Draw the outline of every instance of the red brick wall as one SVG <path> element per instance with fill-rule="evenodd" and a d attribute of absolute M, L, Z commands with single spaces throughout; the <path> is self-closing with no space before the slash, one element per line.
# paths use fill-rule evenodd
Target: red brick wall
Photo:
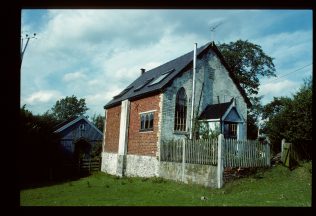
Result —
<path fill-rule="evenodd" d="M 104 148 L 106 152 L 118 153 L 119 139 L 120 120 L 121 110 L 121 105 L 115 107 L 107 109 L 106 129 L 105 140 L 105 144 Z"/>
<path fill-rule="evenodd" d="M 128 133 L 128 143 L 127 150 L 128 154 L 147 155 L 152 156 L 156 156 L 158 136 L 157 138 L 158 126 L 158 113 L 160 112 L 159 105 L 160 99 L 159 94 L 153 96 L 137 100 L 130 103 L 130 120 L 129 125 L 130 125 Z M 149 132 L 140 132 L 140 114 L 138 113 L 149 111 L 151 110 L 156 110 L 154 113 L 154 120 L 153 131 Z"/>

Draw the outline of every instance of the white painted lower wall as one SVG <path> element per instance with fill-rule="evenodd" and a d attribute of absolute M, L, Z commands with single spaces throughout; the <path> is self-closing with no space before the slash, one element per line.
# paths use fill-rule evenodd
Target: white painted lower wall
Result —
<path fill-rule="evenodd" d="M 125 174 L 126 176 L 151 177 L 158 176 L 159 164 L 159 162 L 157 158 L 152 156 L 129 155 L 127 155 L 126 165 Z"/>
<path fill-rule="evenodd" d="M 125 176 L 136 177 L 151 177 L 158 176 L 159 166 L 159 162 L 157 158 L 153 156 L 128 155 L 126 157 L 126 165 L 124 169 L 124 174 Z M 117 163 L 118 155 L 117 153 L 113 153 L 103 152 L 102 155 L 101 171 L 113 175 L 117 175 Z"/>
<path fill-rule="evenodd" d="M 115 153 L 102 152 L 101 170 L 103 172 L 105 172 L 109 174 L 114 175 L 116 174 L 117 164 L 117 154 Z"/>

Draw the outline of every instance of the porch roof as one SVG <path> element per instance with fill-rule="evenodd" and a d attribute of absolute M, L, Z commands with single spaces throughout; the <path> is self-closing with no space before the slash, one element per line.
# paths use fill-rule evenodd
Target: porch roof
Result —
<path fill-rule="evenodd" d="M 233 98 L 230 102 L 216 104 L 208 105 L 205 109 L 201 114 L 199 117 L 199 120 L 214 119 L 221 119 L 226 112 L 229 108 L 233 102 Z"/>

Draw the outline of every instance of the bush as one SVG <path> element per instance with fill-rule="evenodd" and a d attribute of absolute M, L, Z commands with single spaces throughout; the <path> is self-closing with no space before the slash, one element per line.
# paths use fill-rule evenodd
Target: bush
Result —
<path fill-rule="evenodd" d="M 268 121 L 264 127 L 264 131 L 268 136 L 271 142 L 272 146 L 272 150 L 276 153 L 280 152 L 281 141 L 283 138 L 288 142 L 293 143 L 295 149 L 300 159 L 304 159 L 311 160 L 312 134 L 312 84 L 311 79 L 306 80 L 304 84 L 296 94 L 294 94 L 293 98 L 284 97 L 276 98 L 271 102 L 264 107 L 263 112 L 263 118 L 268 119 Z"/>

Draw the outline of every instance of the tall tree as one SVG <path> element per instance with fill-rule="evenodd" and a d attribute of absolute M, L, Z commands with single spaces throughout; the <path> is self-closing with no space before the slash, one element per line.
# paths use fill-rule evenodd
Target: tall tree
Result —
<path fill-rule="evenodd" d="M 269 56 L 262 50 L 261 46 L 252 43 L 247 40 L 246 41 L 240 40 L 235 41 L 237 42 L 231 42 L 228 44 L 223 43 L 218 45 L 218 49 L 219 48 L 226 61 L 232 70 L 235 74 L 238 80 L 250 99 L 258 94 L 259 86 L 260 85 L 259 78 L 262 77 L 268 77 L 275 76 L 275 67 L 273 62 L 273 58 Z"/>
<path fill-rule="evenodd" d="M 235 42 L 231 42 L 228 44 L 225 43 L 217 45 L 223 56 L 225 60 L 228 64 L 230 68 L 235 74 L 241 86 L 245 91 L 253 106 L 251 107 L 247 117 L 248 121 L 247 127 L 248 131 L 248 138 L 255 138 L 258 130 L 256 123 L 258 121 L 259 115 L 261 111 L 262 106 L 260 103 L 261 98 L 257 96 L 259 89 L 260 84 L 259 77 L 270 77 L 275 76 L 275 67 L 273 62 L 273 58 L 269 56 L 262 50 L 261 46 L 252 43 L 248 41 L 238 40 Z"/>
<path fill-rule="evenodd" d="M 99 115 L 94 114 L 92 118 L 92 123 L 102 132 L 103 132 L 105 117 L 99 114 Z"/>
<path fill-rule="evenodd" d="M 76 96 L 72 95 L 73 96 L 68 97 L 58 100 L 52 108 L 50 113 L 53 117 L 59 121 L 67 120 L 68 119 L 73 117 L 77 117 L 81 115 L 84 115 L 88 109 L 86 105 L 85 99 L 82 99 L 82 98 L 78 100 Z"/>

